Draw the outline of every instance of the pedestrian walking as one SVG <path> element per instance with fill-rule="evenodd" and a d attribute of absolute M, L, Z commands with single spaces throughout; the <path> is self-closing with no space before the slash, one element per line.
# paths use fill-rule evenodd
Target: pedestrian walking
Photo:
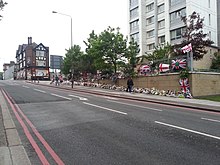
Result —
<path fill-rule="evenodd" d="M 132 89 L 134 84 L 132 79 L 129 75 L 129 77 L 127 81 L 127 92 L 132 92 Z"/>
<path fill-rule="evenodd" d="M 56 74 L 55 81 L 55 85 L 58 86 L 59 84 L 59 78 Z"/>

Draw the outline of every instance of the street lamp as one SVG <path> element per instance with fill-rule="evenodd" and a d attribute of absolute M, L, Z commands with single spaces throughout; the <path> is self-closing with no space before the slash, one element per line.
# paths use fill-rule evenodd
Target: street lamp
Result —
<path fill-rule="evenodd" d="M 58 14 L 70 17 L 71 19 L 71 48 L 73 46 L 72 33 L 72 17 L 69 15 L 63 13 L 55 12 L 57 11 L 52 11 L 52 13 Z"/>

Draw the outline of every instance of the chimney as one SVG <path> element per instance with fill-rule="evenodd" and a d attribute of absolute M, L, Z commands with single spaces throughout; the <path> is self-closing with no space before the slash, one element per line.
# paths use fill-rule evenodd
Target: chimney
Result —
<path fill-rule="evenodd" d="M 32 43 L 32 37 L 28 37 L 28 45 L 31 45 Z"/>

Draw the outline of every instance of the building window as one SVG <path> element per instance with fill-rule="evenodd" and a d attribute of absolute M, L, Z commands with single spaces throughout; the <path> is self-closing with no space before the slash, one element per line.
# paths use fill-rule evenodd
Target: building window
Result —
<path fill-rule="evenodd" d="M 130 7 L 132 7 L 138 5 L 138 0 L 130 0 Z"/>
<path fill-rule="evenodd" d="M 146 19 L 146 24 L 148 25 L 152 24 L 154 20 L 154 16 L 150 17 Z"/>
<path fill-rule="evenodd" d="M 154 35 L 154 30 L 151 30 L 147 32 L 147 38 L 153 37 Z"/>
<path fill-rule="evenodd" d="M 183 2 L 183 0 L 170 0 L 170 6 L 173 6 Z"/>
<path fill-rule="evenodd" d="M 158 29 L 164 28 L 165 26 L 165 19 L 162 19 L 164 20 L 158 21 Z"/>
<path fill-rule="evenodd" d="M 186 16 L 186 8 L 182 8 L 184 9 L 178 10 L 170 14 L 170 21 L 173 22 L 178 19 L 179 19 L 183 16 Z"/>
<path fill-rule="evenodd" d="M 130 36 L 130 37 L 134 39 L 134 43 L 135 42 L 139 43 L 139 33 L 136 33 Z"/>
<path fill-rule="evenodd" d="M 153 50 L 155 48 L 155 44 L 153 42 L 152 44 L 148 44 L 147 46 L 147 50 Z"/>
<path fill-rule="evenodd" d="M 158 43 L 161 44 L 165 43 L 165 36 L 162 36 L 158 37 Z"/>
<path fill-rule="evenodd" d="M 138 30 L 139 26 L 139 21 L 137 20 L 130 23 L 130 30 L 131 32 L 137 30 Z"/>
<path fill-rule="evenodd" d="M 171 40 L 179 39 L 182 38 L 182 34 L 185 32 L 185 28 L 181 28 L 173 30 L 170 32 Z"/>
<path fill-rule="evenodd" d="M 158 14 L 164 12 L 165 7 L 164 9 L 164 4 L 160 5 L 158 7 Z"/>
<path fill-rule="evenodd" d="M 40 56 L 44 57 L 45 55 L 45 51 L 37 50 L 36 51 L 36 57 Z"/>
<path fill-rule="evenodd" d="M 138 16 L 138 7 L 133 9 L 130 11 L 130 19 L 132 19 Z"/>
<path fill-rule="evenodd" d="M 149 12 L 153 10 L 154 8 L 154 3 L 152 3 L 146 6 L 146 12 Z"/>
<path fill-rule="evenodd" d="M 209 25 L 211 25 L 211 15 L 209 13 Z"/>

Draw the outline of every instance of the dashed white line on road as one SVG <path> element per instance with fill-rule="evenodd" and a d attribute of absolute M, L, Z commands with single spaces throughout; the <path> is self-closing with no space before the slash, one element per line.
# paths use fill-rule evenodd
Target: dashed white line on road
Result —
<path fill-rule="evenodd" d="M 31 87 L 25 86 L 23 85 L 22 87 L 26 88 L 30 88 Z"/>
<path fill-rule="evenodd" d="M 205 136 L 219 140 L 220 140 L 220 137 L 208 134 L 197 131 L 196 131 L 189 129 L 177 126 L 165 123 L 157 121 L 155 121 L 155 123 L 163 125 L 174 128 L 186 131 L 197 134 Z"/>
<path fill-rule="evenodd" d="M 220 120 L 211 119 L 207 118 L 200 118 L 203 120 L 211 121 L 216 122 L 220 122 Z"/>
<path fill-rule="evenodd" d="M 34 89 L 34 90 L 42 93 L 47 93 L 45 91 L 37 89 Z"/>
<path fill-rule="evenodd" d="M 122 115 L 127 115 L 127 113 L 120 111 L 108 108 L 97 105 L 88 103 L 86 102 L 82 102 L 85 104 L 95 107 L 103 109 L 117 113 L 124 114 Z"/>
<path fill-rule="evenodd" d="M 143 106 L 135 105 L 127 103 L 125 103 L 117 101 L 107 100 L 107 101 L 111 102 L 115 102 L 115 103 L 127 105 L 141 108 L 148 109 L 156 111 L 160 111 L 160 112 L 164 110 L 153 108 Z"/>
<path fill-rule="evenodd" d="M 69 100 L 72 100 L 72 98 L 70 98 L 63 96 L 52 93 L 51 94 L 51 95 L 62 98 Z"/>
<path fill-rule="evenodd" d="M 69 96 L 77 98 L 79 98 L 79 100 L 89 100 L 86 98 L 74 95 L 69 95 Z"/>

